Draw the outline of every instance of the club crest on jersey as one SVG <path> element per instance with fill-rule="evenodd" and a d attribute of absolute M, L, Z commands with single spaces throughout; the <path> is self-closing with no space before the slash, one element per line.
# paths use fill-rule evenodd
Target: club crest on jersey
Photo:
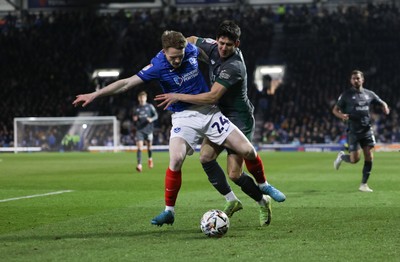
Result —
<path fill-rule="evenodd" d="M 197 64 L 197 59 L 193 57 L 189 59 L 190 64 L 195 65 Z"/>
<path fill-rule="evenodd" d="M 181 129 L 180 127 L 176 127 L 176 129 L 175 127 L 173 131 L 175 132 L 173 133 L 178 133 L 182 130 Z"/>
<path fill-rule="evenodd" d="M 226 70 L 222 70 L 219 75 L 219 78 L 224 79 L 229 79 L 231 77 L 230 74 L 227 73 Z"/>

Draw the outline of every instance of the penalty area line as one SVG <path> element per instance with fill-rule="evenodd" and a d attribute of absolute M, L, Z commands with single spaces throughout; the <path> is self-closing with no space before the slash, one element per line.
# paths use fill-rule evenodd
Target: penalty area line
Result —
<path fill-rule="evenodd" d="M 73 190 L 64 190 L 60 191 L 52 192 L 42 194 L 38 194 L 34 195 L 24 196 L 13 198 L 4 199 L 0 200 L 0 202 L 5 202 L 17 200 L 26 199 L 30 198 L 41 197 L 45 196 L 61 194 L 66 193 L 73 192 Z"/>

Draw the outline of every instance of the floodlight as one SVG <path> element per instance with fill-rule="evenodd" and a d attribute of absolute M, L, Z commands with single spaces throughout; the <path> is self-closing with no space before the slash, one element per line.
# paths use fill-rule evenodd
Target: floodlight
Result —
<path fill-rule="evenodd" d="M 254 73 L 254 80 L 258 90 L 261 91 L 263 90 L 265 80 L 268 79 L 273 83 L 274 89 L 274 91 L 283 80 L 284 75 L 285 71 L 285 66 L 283 65 L 261 65 L 256 67 L 256 69 Z"/>
<path fill-rule="evenodd" d="M 94 70 L 93 75 L 92 73 L 92 78 L 98 78 L 96 77 L 103 78 L 117 78 L 120 74 L 121 70 L 120 69 L 110 68 L 108 69 L 98 69 Z"/>

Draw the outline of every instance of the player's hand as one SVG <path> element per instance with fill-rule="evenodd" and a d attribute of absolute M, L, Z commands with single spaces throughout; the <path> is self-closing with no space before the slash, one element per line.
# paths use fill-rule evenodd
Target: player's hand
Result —
<path fill-rule="evenodd" d="M 72 104 L 76 107 L 80 105 L 82 105 L 82 107 L 84 107 L 90 103 L 95 99 L 95 95 L 92 93 L 88 94 L 83 94 L 77 95 L 75 100 L 74 100 Z"/>
<path fill-rule="evenodd" d="M 342 119 L 344 121 L 350 120 L 349 119 L 349 114 L 343 114 Z"/>
<path fill-rule="evenodd" d="M 160 94 L 155 97 L 154 100 L 159 101 L 163 101 L 157 105 L 157 107 L 161 107 L 164 106 L 164 108 L 162 109 L 166 110 L 170 105 L 179 101 L 178 94 L 174 93 L 168 93 L 164 94 Z"/>
<path fill-rule="evenodd" d="M 390 111 L 390 108 L 388 106 L 384 106 L 383 108 L 383 112 L 387 115 L 389 115 Z"/>

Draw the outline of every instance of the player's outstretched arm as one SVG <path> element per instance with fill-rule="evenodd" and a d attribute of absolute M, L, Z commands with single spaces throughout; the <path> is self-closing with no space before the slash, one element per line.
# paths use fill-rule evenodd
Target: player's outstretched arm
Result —
<path fill-rule="evenodd" d="M 194 95 L 186 94 L 171 93 L 159 94 L 153 99 L 157 101 L 163 101 L 156 106 L 160 107 L 164 106 L 164 111 L 170 105 L 179 101 L 194 104 L 200 105 L 211 104 L 216 104 L 218 101 L 227 90 L 224 86 L 216 82 L 212 85 L 211 91 L 204 93 Z"/>
<path fill-rule="evenodd" d="M 83 107 L 87 106 L 91 102 L 98 97 L 113 95 L 125 92 L 130 89 L 144 82 L 143 81 L 143 80 L 136 75 L 133 76 L 129 78 L 121 79 L 110 84 L 103 88 L 91 93 L 77 95 L 75 100 L 74 100 L 72 104 L 76 107 L 80 105 Z"/>

